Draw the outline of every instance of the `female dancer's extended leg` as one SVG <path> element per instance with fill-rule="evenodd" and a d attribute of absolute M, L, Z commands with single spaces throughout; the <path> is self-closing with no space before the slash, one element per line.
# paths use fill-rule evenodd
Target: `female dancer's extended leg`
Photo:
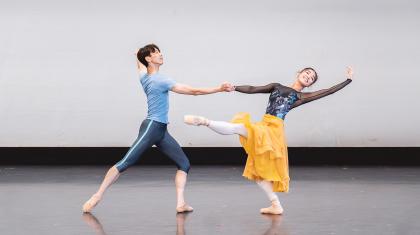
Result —
<path fill-rule="evenodd" d="M 184 117 L 184 121 L 186 124 L 198 126 L 203 125 L 208 127 L 217 133 L 224 135 L 230 135 L 237 134 L 242 136 L 246 138 L 248 134 L 246 129 L 244 125 L 239 123 L 239 124 L 221 121 L 216 121 L 210 120 L 204 117 L 191 115 L 185 115 Z"/>
<path fill-rule="evenodd" d="M 221 121 L 216 121 L 210 120 L 204 117 L 191 115 L 187 115 L 183 118 L 185 123 L 191 125 L 199 126 L 201 125 L 206 126 L 217 133 L 224 135 L 232 135 L 237 134 L 247 138 L 248 135 L 247 130 L 243 124 L 239 123 L 233 123 Z M 273 186 L 271 181 L 262 180 L 256 182 L 260 187 L 266 194 L 271 202 L 271 207 L 263 208 L 259 211 L 262 213 L 273 214 L 283 214 L 283 209 L 277 196 L 273 190 Z"/>

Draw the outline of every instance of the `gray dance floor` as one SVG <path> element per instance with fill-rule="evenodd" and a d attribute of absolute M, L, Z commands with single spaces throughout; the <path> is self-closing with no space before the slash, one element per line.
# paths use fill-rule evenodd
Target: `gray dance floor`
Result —
<path fill-rule="evenodd" d="M 420 234 L 420 168 L 389 168 L 295 167 L 291 168 L 291 186 L 289 194 L 279 194 L 286 213 L 281 216 L 266 216 L 259 214 L 259 209 L 268 205 L 268 201 L 260 189 L 253 183 L 241 177 L 242 167 L 217 166 L 207 167 L 195 166 L 191 170 L 186 191 L 187 200 L 196 210 L 188 214 L 175 214 L 174 167 L 166 166 L 162 167 L 148 166 L 130 168 L 107 193 L 105 197 L 92 214 L 81 214 L 81 205 L 97 188 L 106 170 L 104 166 L 93 167 L 81 166 L 62 167 L 32 166 L 0 166 L 0 234 L 153 234 L 248 234 L 252 235 L 269 234 L 293 235 L 298 234 L 382 234 Z"/>

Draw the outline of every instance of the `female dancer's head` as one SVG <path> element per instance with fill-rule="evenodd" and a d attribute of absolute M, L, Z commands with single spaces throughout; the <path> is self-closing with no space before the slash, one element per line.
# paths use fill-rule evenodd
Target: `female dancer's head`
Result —
<path fill-rule="evenodd" d="M 318 77 L 317 72 L 312 68 L 310 66 L 299 71 L 297 75 L 297 82 L 303 87 L 308 87 L 312 85 L 317 81 Z"/>
<path fill-rule="evenodd" d="M 147 67 L 151 64 L 158 65 L 162 65 L 163 63 L 163 57 L 160 50 L 158 46 L 154 44 L 149 44 L 145 46 L 141 48 L 140 48 L 137 54 L 137 57 L 140 62 Z"/>

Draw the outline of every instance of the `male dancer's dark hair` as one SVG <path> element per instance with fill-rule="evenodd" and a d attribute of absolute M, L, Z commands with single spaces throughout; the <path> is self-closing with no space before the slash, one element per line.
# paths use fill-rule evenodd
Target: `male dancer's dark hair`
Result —
<path fill-rule="evenodd" d="M 154 53 L 157 49 L 160 53 L 160 50 L 158 46 L 154 44 L 149 44 L 145 46 L 141 48 L 140 48 L 137 54 L 137 57 L 140 62 L 145 66 L 147 67 L 148 65 L 148 63 L 145 58 L 148 56 L 150 56 L 151 53 Z"/>

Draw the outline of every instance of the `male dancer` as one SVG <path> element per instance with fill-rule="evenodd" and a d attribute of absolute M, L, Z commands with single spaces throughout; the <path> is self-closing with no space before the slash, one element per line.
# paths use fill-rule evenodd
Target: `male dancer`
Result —
<path fill-rule="evenodd" d="M 190 165 L 189 161 L 180 146 L 167 130 L 168 118 L 169 100 L 168 91 L 172 91 L 176 93 L 188 95 L 202 95 L 215 93 L 225 91 L 227 92 L 232 90 L 232 86 L 225 82 L 221 86 L 213 88 L 194 88 L 190 86 L 177 83 L 168 77 L 159 73 L 159 69 L 163 62 L 163 57 L 159 48 L 153 44 L 149 44 L 140 49 L 137 54 L 137 63 L 140 74 L 140 81 L 147 97 L 148 109 L 148 115 L 141 125 L 138 137 L 123 159 L 109 169 L 98 190 L 83 206 L 83 212 L 90 212 L 98 203 L 102 198 L 107 188 L 118 179 L 121 173 L 131 166 L 135 164 L 144 152 L 146 150 L 154 144 L 165 154 L 174 161 L 178 169 L 175 176 L 176 193 L 177 199 L 176 212 L 188 212 L 194 209 L 186 203 L 184 197 L 184 190 Z"/>

